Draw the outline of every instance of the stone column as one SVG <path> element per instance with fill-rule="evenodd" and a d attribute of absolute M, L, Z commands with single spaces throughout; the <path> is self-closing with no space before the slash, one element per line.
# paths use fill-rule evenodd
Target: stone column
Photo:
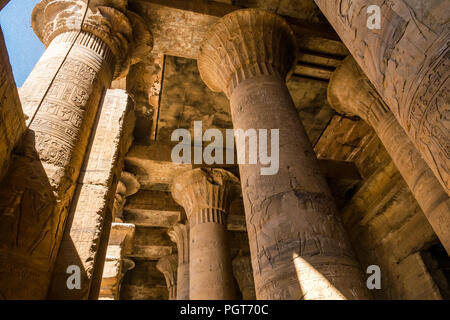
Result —
<path fill-rule="evenodd" d="M 48 298 L 53 299 L 97 299 L 99 292 L 111 224 L 114 220 L 113 213 L 113 205 L 116 187 L 123 167 L 123 159 L 132 142 L 132 135 L 134 124 L 134 117 L 133 104 L 130 97 L 123 89 L 108 89 L 104 96 L 98 112 L 98 118 L 95 124 L 86 156 L 80 175 L 58 255 Z M 68 290 L 66 283 L 67 275 L 66 270 L 69 265 L 78 265 L 81 270 L 81 290 Z"/>
<path fill-rule="evenodd" d="M 12 158 L 13 150 L 19 143 L 26 129 L 24 115 L 21 108 L 21 104 L 9 60 L 6 46 L 1 28 L 0 29 L 0 183 L 6 173 Z"/>
<path fill-rule="evenodd" d="M 135 265 L 132 260 L 125 258 L 126 254 L 131 254 L 133 250 L 135 228 L 135 224 L 120 223 L 112 223 L 106 256 L 106 259 L 103 271 L 99 299 L 104 300 L 118 300 L 120 295 L 121 282 L 125 273 L 129 270 L 133 269 Z"/>
<path fill-rule="evenodd" d="M 248 256 L 239 256 L 232 260 L 233 270 L 234 274 L 240 288 L 242 295 L 243 300 L 255 300 L 256 298 L 254 282 L 252 269 L 251 264 L 251 258 Z"/>
<path fill-rule="evenodd" d="M 362 299 L 370 297 L 363 281 L 359 265 L 355 258 L 342 223 L 337 215 L 335 204 L 325 179 L 319 169 L 316 158 L 285 83 L 286 75 L 295 63 L 297 49 L 293 32 L 286 22 L 277 15 L 256 9 L 237 10 L 221 18 L 211 29 L 201 47 L 198 65 L 203 81 L 214 91 L 222 91 L 230 98 L 233 128 L 242 130 L 279 129 L 279 143 L 273 147 L 279 148 L 279 171 L 273 175 L 262 175 L 260 159 L 257 164 L 239 164 L 240 173 L 257 299 Z M 237 144 L 237 153 L 245 154 L 245 146 Z"/>
<path fill-rule="evenodd" d="M 172 241 L 176 243 L 178 252 L 178 258 L 177 281 L 177 289 L 176 300 L 189 300 L 189 228 L 188 224 L 184 224 L 178 223 L 171 228 L 168 232 L 168 234 Z"/>
<path fill-rule="evenodd" d="M 407 0 L 399 1 L 373 0 L 314 0 L 339 35 L 371 82 L 390 109 L 448 194 L 450 195 L 450 108 L 449 100 L 450 84 L 450 48 L 448 40 L 450 36 L 450 23 L 448 19 L 448 3 L 444 1 Z M 379 29 L 372 27 L 376 16 L 379 9 L 380 24 Z"/>
<path fill-rule="evenodd" d="M 87 147 L 99 103 L 104 89 L 109 87 L 114 75 L 119 75 L 126 65 L 128 48 L 131 37 L 131 25 L 126 15 L 125 0 L 114 6 L 104 6 L 112 1 L 96 1 L 96 5 L 88 8 L 84 1 L 71 1 L 43 0 L 35 8 L 32 15 L 32 27 L 47 49 L 20 91 L 24 111 L 27 116 L 28 135 L 18 151 L 21 155 L 14 163 L 0 192 L 0 224 L 1 260 L 7 262 L 0 270 L 0 281 L 1 295 L 6 298 L 28 298 L 45 299 L 67 216 Z"/>
<path fill-rule="evenodd" d="M 232 263 L 229 251 L 226 224 L 226 216 L 238 179 L 228 172 L 220 169 L 194 169 L 175 177 L 172 186 L 172 195 L 175 201 L 185 208 L 189 221 L 190 244 L 189 249 L 189 276 L 190 286 L 189 295 L 191 300 L 226 300 L 239 298 L 232 271 Z"/>
<path fill-rule="evenodd" d="M 166 282 L 169 294 L 169 300 L 177 300 L 177 274 L 178 258 L 176 254 L 173 255 L 165 256 L 159 259 L 157 263 L 156 268 L 164 275 Z"/>
<path fill-rule="evenodd" d="M 403 129 L 378 93 L 352 57 L 347 57 L 334 73 L 331 79 L 328 90 L 328 99 L 331 106 L 339 112 L 351 116 L 359 116 L 373 127 L 381 141 L 390 155 L 394 163 L 406 182 L 421 208 L 446 250 L 450 255 L 450 199 Z"/>

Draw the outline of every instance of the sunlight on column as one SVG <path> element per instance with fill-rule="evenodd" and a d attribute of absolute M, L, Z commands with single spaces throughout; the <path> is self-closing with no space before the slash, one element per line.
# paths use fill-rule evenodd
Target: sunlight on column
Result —
<path fill-rule="evenodd" d="M 296 272 L 300 287 L 303 294 L 303 299 L 306 300 L 346 300 L 346 297 L 330 283 L 326 277 L 317 270 L 308 262 L 297 254 L 298 253 L 293 253 L 293 259 Z"/>

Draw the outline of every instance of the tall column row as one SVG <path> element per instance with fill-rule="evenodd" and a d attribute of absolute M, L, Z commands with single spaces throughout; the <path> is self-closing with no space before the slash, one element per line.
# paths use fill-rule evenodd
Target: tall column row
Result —
<path fill-rule="evenodd" d="M 202 79 L 214 91 L 223 91 L 230 100 L 233 128 L 246 130 L 279 129 L 279 144 L 272 147 L 279 148 L 279 171 L 273 175 L 262 175 L 263 165 L 259 159 L 257 164 L 243 164 L 239 165 L 257 299 L 364 299 L 370 297 L 362 277 L 362 273 L 337 212 L 333 199 L 326 182 L 319 169 L 316 158 L 285 83 L 285 79 L 296 60 L 297 47 L 293 32 L 286 22 L 277 15 L 256 9 L 234 11 L 220 19 L 210 30 L 200 50 L 198 65 Z M 237 152 L 245 155 L 245 146 L 237 144 Z M 269 152 L 275 152 L 268 147 Z"/>
<path fill-rule="evenodd" d="M 372 126 L 407 184 L 447 252 L 450 254 L 450 199 L 433 173 L 413 144 L 388 107 L 352 57 L 347 57 L 337 69 L 331 79 L 328 90 L 328 99 L 331 106 L 339 112 L 352 116 L 359 116 Z"/>
<path fill-rule="evenodd" d="M 448 3 L 444 1 L 407 0 L 399 1 L 369 0 L 314 0 L 339 35 L 357 62 L 388 106 L 435 175 L 447 194 L 450 194 L 450 105 L 449 101 L 450 85 L 450 49 L 449 42 L 450 32 L 448 16 Z"/>

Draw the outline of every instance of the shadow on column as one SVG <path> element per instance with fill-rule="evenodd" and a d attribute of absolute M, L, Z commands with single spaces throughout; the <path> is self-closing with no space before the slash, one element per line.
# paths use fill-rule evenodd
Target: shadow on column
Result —
<path fill-rule="evenodd" d="M 32 130 L 28 130 L 12 158 L 11 166 L 0 186 L 0 295 L 1 299 L 45 299 L 51 279 L 52 270 L 58 251 L 70 202 L 70 197 L 58 199 L 57 194 L 69 194 L 69 190 L 74 187 L 73 181 L 49 181 L 46 171 L 61 169 L 49 166 L 45 168 L 38 155 L 35 145 L 35 135 Z M 59 190 L 53 190 L 52 182 L 60 186 Z M 81 265 L 81 261 L 73 261 L 77 265 Z M 68 176 L 61 172 L 60 177 Z"/>

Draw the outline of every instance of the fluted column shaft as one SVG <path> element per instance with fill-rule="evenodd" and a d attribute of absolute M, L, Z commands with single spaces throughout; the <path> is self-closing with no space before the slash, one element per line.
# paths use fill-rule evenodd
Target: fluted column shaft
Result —
<path fill-rule="evenodd" d="M 279 129 L 279 171 L 274 175 L 261 175 L 261 164 L 239 164 L 255 284 L 257 299 L 360 299 L 369 297 L 362 279 L 362 275 L 342 224 L 336 213 L 335 204 L 326 182 L 319 169 L 316 158 L 285 83 L 286 74 L 295 62 L 296 46 L 293 32 L 283 19 L 273 14 L 257 9 L 236 11 L 222 18 L 211 30 L 201 48 L 199 67 L 203 79 L 210 88 L 216 91 L 224 91 L 230 99 L 232 117 L 234 129 Z M 244 152 L 241 145 L 237 145 L 237 153 Z"/>
<path fill-rule="evenodd" d="M 20 149 L 17 159 L 0 191 L 0 218 L 1 260 L 9 262 L 0 269 L 0 284 L 3 298 L 42 299 L 46 295 L 68 212 L 87 147 L 89 138 L 103 90 L 109 86 L 114 76 L 121 68 L 122 57 L 127 51 L 127 41 L 131 28 L 125 15 L 118 8 L 102 7 L 106 15 L 94 7 L 87 9 L 84 1 L 67 1 L 43 0 L 34 8 L 32 19 L 34 30 L 47 48 L 20 91 L 24 113 L 28 116 L 27 125 L 30 130 Z M 19 266 L 23 270 L 12 274 L 7 270 L 18 270 Z"/>
<path fill-rule="evenodd" d="M 226 223 L 226 217 L 231 199 L 232 188 L 239 182 L 232 174 L 224 170 L 215 169 L 211 170 L 193 169 L 173 179 L 172 194 L 175 200 L 185 208 L 189 221 L 190 244 L 189 273 L 190 288 L 189 295 L 191 300 L 226 300 L 238 298 L 238 291 L 232 271 L 232 263 L 229 250 Z"/>
<path fill-rule="evenodd" d="M 177 224 L 170 229 L 168 233 L 172 241 L 176 243 L 178 252 L 177 284 L 176 300 L 189 300 L 189 226 L 186 224 Z"/>
<path fill-rule="evenodd" d="M 357 62 L 386 103 L 443 187 L 450 196 L 450 106 L 449 100 L 450 84 L 450 48 L 448 40 L 450 35 L 448 16 L 448 1 L 404 0 L 400 1 L 370 0 L 314 0 L 339 35 Z M 373 23 L 378 16 L 380 24 L 378 30 Z"/>
<path fill-rule="evenodd" d="M 416 199 L 421 208 L 446 250 L 450 255 L 450 199 L 433 173 L 394 116 L 352 57 L 348 57 L 337 69 L 331 79 L 328 91 L 330 105 L 339 112 L 352 116 L 356 115 L 362 118 L 372 126 Z"/>

